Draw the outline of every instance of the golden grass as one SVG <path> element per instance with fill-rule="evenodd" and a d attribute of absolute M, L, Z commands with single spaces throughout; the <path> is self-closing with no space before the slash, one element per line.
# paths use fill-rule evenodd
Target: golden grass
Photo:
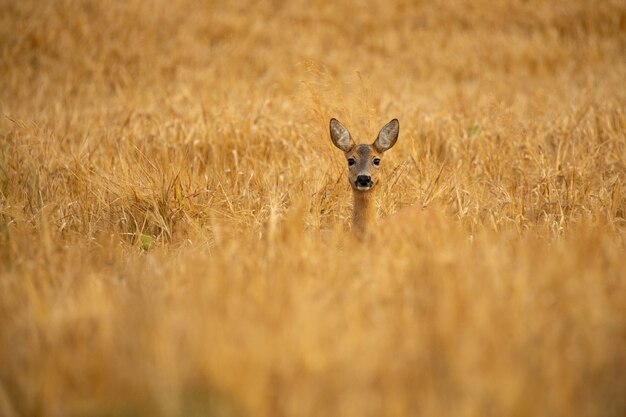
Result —
<path fill-rule="evenodd" d="M 243 2 L 149 1 L 20 1 L 0 4 L 0 416 L 622 416 L 626 408 L 626 8 L 622 1 L 371 2 L 352 5 L 344 1 Z M 432 201 L 445 212 L 436 223 L 410 222 L 399 236 L 379 228 L 375 237 L 359 245 L 348 234 L 351 198 L 342 155 L 328 140 L 328 118 L 339 117 L 359 141 L 371 141 L 383 123 L 396 116 L 401 124 L 399 143 L 385 156 L 378 210 L 382 218 L 409 204 Z"/>

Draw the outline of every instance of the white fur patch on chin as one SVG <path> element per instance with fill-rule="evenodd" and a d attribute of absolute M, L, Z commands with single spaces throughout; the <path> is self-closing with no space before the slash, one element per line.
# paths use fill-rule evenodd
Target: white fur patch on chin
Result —
<path fill-rule="evenodd" d="M 368 191 L 372 189 L 372 186 L 358 186 L 357 184 L 356 189 L 359 191 Z"/>

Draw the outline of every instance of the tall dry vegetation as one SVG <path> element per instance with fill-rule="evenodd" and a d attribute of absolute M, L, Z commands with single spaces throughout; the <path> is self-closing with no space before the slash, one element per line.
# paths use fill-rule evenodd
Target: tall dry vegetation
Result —
<path fill-rule="evenodd" d="M 120 1 L 2 1 L 0 4 L 0 416 L 407 416 L 618 416 L 626 413 L 626 222 L 626 5 L 621 1 L 381 2 L 309 1 L 274 2 Z M 354 242 L 347 232 L 351 198 L 342 157 L 329 141 L 326 122 L 333 116 L 343 121 L 359 141 L 371 141 L 381 125 L 396 116 L 402 122 L 399 143 L 383 161 L 385 181 L 380 184 L 379 213 L 384 217 L 407 205 L 432 201 L 446 213 L 436 223 L 408 222 L 403 234 L 390 236 L 382 227 L 365 245 Z"/>

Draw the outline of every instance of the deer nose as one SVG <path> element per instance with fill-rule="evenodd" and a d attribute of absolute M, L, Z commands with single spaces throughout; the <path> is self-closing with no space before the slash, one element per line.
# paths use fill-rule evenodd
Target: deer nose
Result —
<path fill-rule="evenodd" d="M 369 187 L 372 185 L 372 181 L 370 176 L 368 175 L 358 175 L 355 182 L 357 186 L 365 187 Z"/>

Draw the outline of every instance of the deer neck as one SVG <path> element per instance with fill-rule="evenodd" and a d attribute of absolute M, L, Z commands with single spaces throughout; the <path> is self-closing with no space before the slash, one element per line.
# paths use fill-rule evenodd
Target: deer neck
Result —
<path fill-rule="evenodd" d="M 365 192 L 353 190 L 354 200 L 352 222 L 353 228 L 357 235 L 361 236 L 365 235 L 368 230 L 376 221 L 376 212 L 375 195 L 373 190 L 367 191 Z"/>

